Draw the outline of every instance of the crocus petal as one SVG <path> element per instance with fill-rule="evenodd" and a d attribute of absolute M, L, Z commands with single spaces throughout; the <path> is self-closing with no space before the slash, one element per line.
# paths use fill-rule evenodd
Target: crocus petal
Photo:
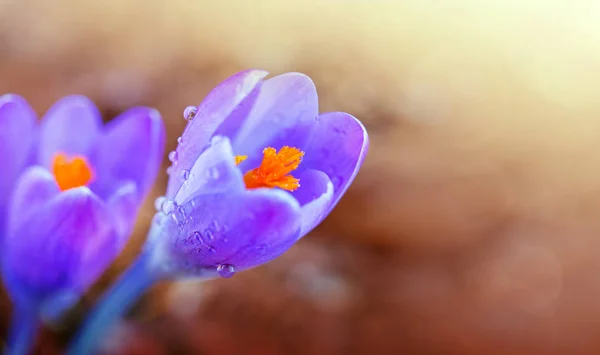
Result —
<path fill-rule="evenodd" d="M 239 132 L 240 128 L 245 122 L 254 106 L 262 88 L 263 81 L 260 81 L 254 88 L 239 104 L 235 109 L 218 127 L 214 134 L 216 135 L 228 137 L 232 141 L 236 138 Z"/>
<path fill-rule="evenodd" d="M 28 162 L 35 133 L 35 128 L 36 116 L 33 110 L 22 97 L 12 94 L 0 96 L 0 161 L 2 161 L 2 168 L 0 174 L 0 238 L 4 232 L 7 201 L 13 191 L 16 180 Z"/>
<path fill-rule="evenodd" d="M 144 107 L 137 107 L 126 111 L 117 117 L 106 126 L 104 131 L 97 141 L 92 157 L 92 166 L 95 170 L 95 179 L 91 185 L 92 190 L 102 198 L 107 198 L 125 182 L 133 181 L 138 186 L 139 200 L 148 192 L 158 172 L 163 156 L 165 141 L 165 128 L 158 111 Z"/>
<path fill-rule="evenodd" d="M 350 114 L 339 112 L 321 114 L 311 141 L 308 146 L 302 163 L 305 167 L 322 171 L 328 175 L 333 184 L 334 194 L 332 203 L 329 207 L 329 211 L 335 206 L 355 177 L 366 155 L 369 143 L 367 133 L 362 123 Z"/>
<path fill-rule="evenodd" d="M 119 237 L 119 244 L 115 247 L 119 248 L 123 247 L 126 243 L 133 229 L 135 223 L 139 205 L 138 198 L 139 194 L 135 183 L 129 182 L 120 187 L 107 201 L 108 209 L 112 214 L 117 234 Z"/>
<path fill-rule="evenodd" d="M 242 191 L 245 187 L 242 174 L 235 164 L 235 160 L 229 139 L 225 137 L 217 136 L 211 140 L 210 147 L 201 154 L 190 171 L 185 171 L 186 179 L 175 198 L 176 204 L 182 204 L 193 195 L 200 194 L 214 194 L 228 191 L 232 192 L 237 191 Z"/>
<path fill-rule="evenodd" d="M 266 80 L 263 84 L 259 95 L 249 116 L 240 129 L 233 143 L 234 151 L 240 155 L 247 155 L 248 159 L 241 165 L 242 169 L 256 166 L 262 159 L 262 150 L 269 146 L 279 150 L 283 145 L 303 148 L 310 138 L 312 129 L 316 122 L 318 115 L 318 99 L 315 86 L 311 79 L 304 74 L 296 73 L 288 73 Z"/>
<path fill-rule="evenodd" d="M 87 156 L 91 150 L 102 125 L 101 116 L 93 102 L 86 97 L 77 95 L 65 97 L 54 104 L 47 112 L 42 119 L 40 131 L 38 151 L 38 163 L 50 169 L 55 153 L 64 153 L 68 155 L 80 155 Z"/>
<path fill-rule="evenodd" d="M 162 244 L 153 248 L 154 254 L 153 266 L 173 276 L 180 275 L 193 276 L 198 269 L 214 267 L 220 264 L 234 265 L 237 270 L 246 269 L 268 261 L 287 250 L 298 238 L 301 223 L 300 208 L 296 200 L 288 193 L 272 189 L 258 189 L 232 193 L 223 193 L 198 196 L 176 210 L 158 225 L 159 231 L 153 231 L 161 235 L 161 239 L 156 239 L 156 243 Z"/>
<path fill-rule="evenodd" d="M 306 170 L 298 175 L 300 182 L 300 188 L 291 194 L 297 199 L 301 206 L 302 224 L 300 236 L 304 236 L 320 223 L 326 216 L 332 202 L 334 189 L 332 184 L 327 174 L 317 170 Z"/>
<path fill-rule="evenodd" d="M 173 167 L 173 174 L 169 181 L 166 197 L 173 197 L 181 186 L 184 180 L 180 173 L 184 170 L 190 170 L 198 156 L 207 146 L 211 137 L 215 134 L 220 125 L 229 119 L 233 122 L 237 122 L 245 118 L 252 105 L 244 102 L 252 102 L 256 98 L 255 91 L 268 72 L 260 70 L 247 70 L 234 75 L 223 82 L 212 91 L 199 106 L 195 117 L 187 126 L 182 136 L 182 142 L 177 148 L 177 160 Z"/>
<path fill-rule="evenodd" d="M 41 208 L 54 197 L 60 193 L 60 190 L 53 175 L 46 169 L 40 166 L 29 167 L 21 176 L 16 186 L 11 202 L 9 212 L 8 233 L 14 232 L 18 228 Z"/>
<path fill-rule="evenodd" d="M 98 277 L 100 273 L 113 259 L 117 253 L 111 246 L 116 238 L 111 217 L 104 204 L 86 187 L 69 190 L 59 194 L 34 213 L 23 226 L 6 237 L 3 254 L 3 268 L 5 279 L 9 292 L 16 304 L 23 304 L 29 307 L 40 307 L 56 295 L 67 292 L 75 292 L 80 294 Z M 54 307 L 44 305 L 48 310 Z M 36 262 L 23 262 L 31 259 Z"/>

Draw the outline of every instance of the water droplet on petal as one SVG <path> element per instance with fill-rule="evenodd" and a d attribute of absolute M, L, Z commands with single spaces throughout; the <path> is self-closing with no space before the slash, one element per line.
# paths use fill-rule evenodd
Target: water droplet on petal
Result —
<path fill-rule="evenodd" d="M 174 166 L 170 166 L 166 169 L 166 173 L 169 175 L 172 174 L 174 168 L 172 167 Z"/>
<path fill-rule="evenodd" d="M 205 247 L 205 239 L 204 241 L 202 234 L 198 231 L 194 231 L 196 232 L 193 232 L 191 237 L 192 239 L 199 249 L 200 250 L 202 250 L 203 247 Z"/>
<path fill-rule="evenodd" d="M 173 220 L 177 223 L 180 228 L 184 227 L 187 221 L 187 218 L 185 210 L 183 206 L 177 205 L 175 205 L 175 211 L 172 215 Z"/>
<path fill-rule="evenodd" d="M 190 175 L 190 171 L 188 170 L 183 170 L 181 173 L 181 175 L 184 180 L 188 180 Z"/>
<path fill-rule="evenodd" d="M 211 228 L 217 233 L 221 231 L 222 231 L 222 227 L 220 223 L 217 221 L 215 220 L 211 222 Z"/>
<path fill-rule="evenodd" d="M 183 137 L 181 136 L 177 138 L 177 143 L 180 144 L 183 142 Z"/>
<path fill-rule="evenodd" d="M 194 231 L 193 234 L 192 233 L 194 239 L 199 243 L 203 243 L 202 239 L 200 238 L 202 237 L 200 232 L 196 231 Z"/>
<path fill-rule="evenodd" d="M 232 277 L 235 273 L 236 271 L 235 266 L 228 264 L 221 264 L 217 266 L 217 271 L 220 276 L 224 278 L 228 278 Z"/>
<path fill-rule="evenodd" d="M 162 197 L 158 197 L 155 201 L 154 206 L 157 212 L 161 212 L 162 210 L 162 206 L 165 201 L 166 201 L 166 197 L 164 196 L 160 196 Z"/>
<path fill-rule="evenodd" d="M 172 214 L 176 207 L 176 203 L 173 200 L 165 199 L 162 204 L 161 207 L 162 212 L 167 215 Z"/>
<path fill-rule="evenodd" d="M 212 253 L 216 253 L 216 249 L 214 247 L 209 245 L 210 246 L 207 246 L 208 251 Z"/>
<path fill-rule="evenodd" d="M 187 121 L 191 121 L 195 118 L 197 111 L 197 107 L 195 106 L 189 106 L 184 109 L 183 116 Z"/>
<path fill-rule="evenodd" d="M 215 240 L 214 239 L 214 232 L 210 229 L 206 229 L 204 232 L 204 237 L 209 241 Z"/>
<path fill-rule="evenodd" d="M 169 161 L 173 162 L 174 164 L 178 159 L 178 155 L 177 151 L 173 150 L 175 151 L 171 151 L 168 156 Z"/>

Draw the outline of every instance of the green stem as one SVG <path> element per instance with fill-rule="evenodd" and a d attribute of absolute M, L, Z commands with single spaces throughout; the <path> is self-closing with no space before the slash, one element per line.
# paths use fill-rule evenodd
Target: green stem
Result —
<path fill-rule="evenodd" d="M 104 337 L 114 323 L 117 322 L 144 293 L 149 288 L 158 280 L 157 276 L 148 269 L 148 258 L 146 253 L 142 253 L 138 258 L 120 278 L 113 287 L 109 290 L 92 311 L 78 334 L 69 349 L 68 354 L 73 355 L 81 355 L 92 354 Z"/>

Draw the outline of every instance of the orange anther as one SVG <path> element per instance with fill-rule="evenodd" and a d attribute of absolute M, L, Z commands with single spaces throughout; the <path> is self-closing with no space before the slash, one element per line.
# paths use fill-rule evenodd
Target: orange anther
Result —
<path fill-rule="evenodd" d="M 244 176 L 245 186 L 250 189 L 255 188 L 266 187 L 270 188 L 277 187 L 289 191 L 293 191 L 300 187 L 299 180 L 288 174 L 294 170 L 297 169 L 305 153 L 294 147 L 285 146 L 277 152 L 274 148 L 268 147 L 263 150 L 263 159 L 259 167 L 249 171 Z"/>
<path fill-rule="evenodd" d="M 247 159 L 247 155 L 239 155 L 235 156 L 235 164 L 238 165 L 242 162 L 246 160 Z"/>
<path fill-rule="evenodd" d="M 55 155 L 53 162 L 52 170 L 58 185 L 62 191 L 63 191 L 73 188 L 84 186 L 90 182 L 92 178 L 92 170 L 84 157 L 76 156 L 69 160 L 65 153 L 59 153 Z"/>

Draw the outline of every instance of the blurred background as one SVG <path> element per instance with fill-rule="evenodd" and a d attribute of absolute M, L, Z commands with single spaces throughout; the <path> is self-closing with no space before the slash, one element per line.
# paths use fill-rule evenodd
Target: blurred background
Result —
<path fill-rule="evenodd" d="M 106 354 L 261 354 L 415 354 L 600 354 L 600 2 L 545 0 L 366 1 L 316 0 L 291 1 L 111 0 L 90 2 L 71 0 L 0 0 L 0 91 L 24 95 L 41 115 L 58 98 L 75 92 L 91 96 L 108 119 L 133 105 L 157 106 L 167 123 L 169 152 L 186 123 L 181 115 L 185 106 L 198 104 L 213 86 L 239 70 L 256 67 L 275 73 L 300 70 L 313 78 L 319 91 L 321 111 L 344 110 L 362 119 L 371 135 L 371 149 L 364 167 L 338 208 L 321 226 L 282 257 L 268 265 L 221 280 L 157 285 L 107 338 L 103 350 Z M 58 354 L 97 297 L 138 252 L 153 212 L 153 200 L 164 192 L 167 175 L 162 172 L 140 218 L 135 236 L 120 259 L 61 325 L 46 329 L 38 340 L 38 354 Z M 1 312 L 5 329 L 10 307 L 4 294 Z"/>

